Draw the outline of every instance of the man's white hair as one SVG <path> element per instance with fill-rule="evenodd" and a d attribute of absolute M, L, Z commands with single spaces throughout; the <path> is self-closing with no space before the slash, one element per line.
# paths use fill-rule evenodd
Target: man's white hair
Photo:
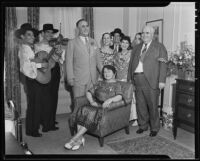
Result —
<path fill-rule="evenodd" d="M 142 30 L 143 32 L 144 28 L 149 28 L 151 33 L 154 34 L 155 31 L 153 27 L 149 25 L 145 25 Z"/>

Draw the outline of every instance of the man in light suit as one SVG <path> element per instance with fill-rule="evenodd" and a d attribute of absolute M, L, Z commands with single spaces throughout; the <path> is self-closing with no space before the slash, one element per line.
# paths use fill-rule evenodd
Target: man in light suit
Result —
<path fill-rule="evenodd" d="M 73 97 L 77 97 L 85 95 L 87 90 L 92 87 L 92 85 L 96 83 L 97 79 L 97 71 L 101 72 L 102 67 L 102 63 L 101 58 L 99 53 L 99 49 L 95 40 L 89 37 L 89 27 L 87 21 L 83 19 L 81 19 L 76 23 L 76 27 L 77 27 L 79 33 L 77 37 L 69 41 L 68 44 L 66 56 L 65 58 L 66 62 L 66 79 L 69 85 L 72 86 L 73 96 Z"/>
<path fill-rule="evenodd" d="M 147 130 L 150 124 L 150 136 L 152 137 L 156 136 L 160 128 L 159 114 L 158 109 L 158 102 L 159 94 L 160 90 L 164 88 L 166 79 L 167 67 L 167 53 L 166 49 L 163 44 L 153 40 L 154 31 L 153 27 L 149 26 L 145 26 L 142 31 L 142 35 L 143 43 L 138 45 L 133 49 L 129 65 L 128 74 L 128 81 L 132 81 L 136 88 L 136 107 L 138 119 L 139 128 L 136 133 L 140 134 Z"/>

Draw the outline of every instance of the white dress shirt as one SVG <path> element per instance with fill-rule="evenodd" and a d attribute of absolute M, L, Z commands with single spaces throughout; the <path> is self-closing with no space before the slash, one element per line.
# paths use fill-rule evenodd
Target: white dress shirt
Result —
<path fill-rule="evenodd" d="M 82 40 L 85 45 L 86 43 L 86 38 L 88 42 L 89 40 L 89 38 L 88 37 L 80 36 L 79 36 L 81 40 Z"/>
<path fill-rule="evenodd" d="M 143 64 L 140 59 L 137 67 L 135 71 L 135 73 L 138 73 L 143 72 Z M 145 48 L 145 44 L 143 44 L 140 55 L 141 55 L 144 48 Z M 152 41 L 150 41 L 147 45 L 147 50 L 145 51 L 147 51 Z"/>
<path fill-rule="evenodd" d="M 18 55 L 20 62 L 20 71 L 26 76 L 30 78 L 35 79 L 37 76 L 37 68 L 41 68 L 41 63 L 39 63 L 31 62 L 31 59 L 34 59 L 35 55 L 34 52 L 29 45 L 25 44 L 22 44 L 19 49 Z"/>

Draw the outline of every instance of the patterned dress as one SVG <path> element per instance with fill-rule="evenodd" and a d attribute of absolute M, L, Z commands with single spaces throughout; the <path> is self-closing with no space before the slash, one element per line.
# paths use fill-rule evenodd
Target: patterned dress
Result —
<path fill-rule="evenodd" d="M 131 54 L 131 50 L 129 50 L 124 54 L 121 52 L 116 53 L 115 57 L 114 58 L 114 66 L 116 67 L 117 73 L 117 77 L 115 77 L 119 80 L 123 81 L 127 81 L 128 68 Z"/>
<path fill-rule="evenodd" d="M 121 86 L 119 82 L 114 82 L 110 83 L 103 81 L 99 81 L 95 86 L 88 91 L 92 94 L 93 98 L 99 105 L 100 106 L 96 107 L 89 105 L 83 106 L 78 109 L 76 113 L 76 117 L 75 120 L 76 124 L 78 124 L 85 127 L 89 130 L 92 131 L 96 130 L 98 123 L 101 120 L 102 116 L 103 109 L 101 105 L 103 102 L 109 98 L 113 97 L 117 95 L 122 95 Z"/>
<path fill-rule="evenodd" d="M 113 57 L 114 59 L 114 55 L 113 51 L 111 52 L 106 52 L 101 49 L 100 48 L 100 53 L 103 61 L 102 65 L 103 63 L 103 67 L 105 65 L 114 65 L 114 60 Z"/>

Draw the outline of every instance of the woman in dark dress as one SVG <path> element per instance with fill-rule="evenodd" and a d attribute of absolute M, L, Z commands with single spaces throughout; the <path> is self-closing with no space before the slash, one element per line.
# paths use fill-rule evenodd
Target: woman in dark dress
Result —
<path fill-rule="evenodd" d="M 100 109 L 109 107 L 109 105 L 113 102 L 117 102 L 121 100 L 122 100 L 122 95 L 120 83 L 116 81 L 115 77 L 116 75 L 116 70 L 113 66 L 109 65 L 105 65 L 102 70 L 102 72 L 104 80 L 100 81 L 91 88 L 86 94 L 87 98 L 91 105 L 80 107 L 78 110 L 76 114 L 76 119 L 75 119 L 77 124 L 78 130 L 77 134 L 68 142 L 63 146 L 67 149 L 75 150 L 79 149 L 81 145 L 84 145 L 85 140 L 83 136 L 87 130 L 91 131 L 96 130 L 98 123 L 102 116 L 101 110 Z"/>

